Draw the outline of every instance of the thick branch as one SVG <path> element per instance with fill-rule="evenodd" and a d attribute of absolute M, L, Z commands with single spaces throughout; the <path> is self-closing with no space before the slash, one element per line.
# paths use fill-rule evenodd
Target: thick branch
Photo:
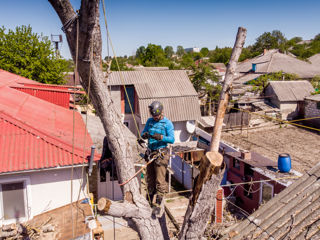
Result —
<path fill-rule="evenodd" d="M 246 35 L 246 29 L 239 27 L 236 40 L 229 63 L 219 103 L 210 150 L 201 161 L 200 169 L 200 173 L 194 184 L 195 184 L 192 198 L 190 199 L 188 208 L 185 216 L 183 225 L 178 239 L 199 239 L 203 236 L 207 223 L 208 218 L 212 214 L 214 206 L 216 193 L 222 179 L 224 172 L 224 168 L 221 169 L 223 159 L 222 155 L 218 152 L 224 115 L 228 104 L 229 95 L 228 91 L 229 91 L 233 80 L 233 76 L 235 71 L 237 62 L 243 47 Z"/>
<path fill-rule="evenodd" d="M 99 0 L 82 0 L 78 22 L 73 22 L 67 30 L 66 34 L 70 50 L 74 61 L 78 63 L 78 70 L 82 85 L 89 94 L 92 103 L 100 118 L 104 128 L 109 147 L 111 151 L 116 164 L 119 181 L 123 182 L 135 173 L 134 164 L 134 159 L 138 156 L 133 156 L 132 148 L 126 134 L 127 130 L 115 108 L 115 107 L 104 83 L 104 75 L 100 67 L 101 55 L 101 47 L 102 43 L 99 20 Z M 139 211 L 135 214 L 130 215 L 137 226 L 141 239 L 163 239 L 161 228 L 157 219 L 151 217 L 151 210 L 149 205 L 145 198 L 140 195 L 138 180 L 135 178 L 123 187 L 125 199 L 125 204 L 130 204 L 129 207 L 135 206 Z M 49 0 L 61 19 L 63 25 L 67 24 L 74 12 L 68 0 Z M 79 26 L 78 59 L 76 59 L 77 33 L 77 25 Z M 112 204 L 113 207 L 118 207 L 123 209 L 123 205 Z M 116 215 L 117 213 L 112 211 Z"/>
<path fill-rule="evenodd" d="M 98 210 L 115 217 L 134 218 L 139 218 L 139 210 L 137 206 L 133 204 L 126 202 L 121 203 L 112 201 L 106 198 L 100 198 L 98 202 Z"/>
<path fill-rule="evenodd" d="M 229 90 L 230 92 L 238 60 L 242 51 L 243 46 L 245 42 L 247 29 L 239 27 L 236 39 L 228 66 L 227 67 L 225 78 L 222 90 L 220 95 L 220 99 L 216 118 L 210 147 L 210 151 L 218 151 L 221 135 L 222 126 L 226 109 L 228 104 L 229 98 Z"/>

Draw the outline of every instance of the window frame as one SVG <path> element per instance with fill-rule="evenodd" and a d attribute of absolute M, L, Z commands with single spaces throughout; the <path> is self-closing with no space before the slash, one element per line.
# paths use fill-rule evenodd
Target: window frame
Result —
<path fill-rule="evenodd" d="M 262 197 L 263 193 L 263 185 L 269 185 L 267 186 L 271 187 L 272 191 L 272 195 L 269 201 L 274 197 L 274 186 L 271 184 L 267 182 L 261 182 L 260 185 L 260 192 L 259 205 L 261 204 L 263 199 L 262 200 L 263 195 Z"/>
<path fill-rule="evenodd" d="M 4 220 L 3 216 L 4 214 L 4 209 L 2 188 L 2 184 L 9 184 L 14 183 L 23 182 L 23 191 L 24 201 L 25 217 L 19 218 L 19 221 L 22 222 L 32 219 L 33 215 L 32 214 L 32 206 L 31 191 L 30 178 L 28 177 L 11 177 L 13 178 L 1 179 L 0 182 L 0 223 L 1 225 L 5 225 L 15 223 L 17 219 L 12 219 Z"/>

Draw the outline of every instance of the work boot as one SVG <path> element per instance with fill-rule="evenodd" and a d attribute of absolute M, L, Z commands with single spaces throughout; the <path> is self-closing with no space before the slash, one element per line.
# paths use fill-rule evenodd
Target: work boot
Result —
<path fill-rule="evenodd" d="M 163 215 L 164 211 L 164 196 L 162 195 L 157 194 L 156 196 L 156 200 L 154 204 L 153 205 L 153 212 L 152 210 L 153 215 L 154 215 L 158 218 L 159 218 Z"/>

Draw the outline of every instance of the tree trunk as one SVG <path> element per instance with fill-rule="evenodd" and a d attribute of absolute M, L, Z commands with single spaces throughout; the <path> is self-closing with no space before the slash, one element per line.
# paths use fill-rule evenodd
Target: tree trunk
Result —
<path fill-rule="evenodd" d="M 201 239 L 205 231 L 208 220 L 213 211 L 217 190 L 221 182 L 225 170 L 224 165 L 222 168 L 223 159 L 222 155 L 218 152 L 224 115 L 228 104 L 229 95 L 228 90 L 229 92 L 233 79 L 233 77 L 238 59 L 241 53 L 242 47 L 243 47 L 246 35 L 246 29 L 239 27 L 236 40 L 229 63 L 227 69 L 225 80 L 220 97 L 219 103 L 210 149 L 202 159 L 200 166 L 200 172 L 194 184 L 193 195 L 190 199 L 187 211 L 184 220 L 181 231 L 179 235 L 179 239 Z"/>
<path fill-rule="evenodd" d="M 103 82 L 105 79 L 100 65 L 102 44 L 99 20 L 99 0 L 82 0 L 78 18 L 74 18 L 76 14 L 69 0 L 49 0 L 49 1 L 57 13 L 62 23 L 66 28 L 65 30 L 68 43 L 74 62 L 78 62 L 78 71 L 81 78 L 81 84 L 88 93 L 90 80 L 90 98 L 96 111 L 102 122 L 111 152 L 115 161 L 120 183 L 128 179 L 135 173 L 134 164 L 134 160 L 136 156 L 132 155 L 132 148 L 125 134 L 125 127 L 121 121 L 121 117 L 118 114 Z M 109 200 L 109 204 L 108 213 L 115 216 L 131 218 L 136 225 L 141 239 L 163 239 L 161 228 L 157 218 L 153 218 L 151 209 L 146 199 L 139 193 L 139 185 L 136 178 L 123 186 L 125 199 L 124 203 L 117 203 Z M 78 49 L 77 46 L 77 23 L 79 27 L 78 40 Z M 70 22 L 70 18 L 75 20 Z"/>

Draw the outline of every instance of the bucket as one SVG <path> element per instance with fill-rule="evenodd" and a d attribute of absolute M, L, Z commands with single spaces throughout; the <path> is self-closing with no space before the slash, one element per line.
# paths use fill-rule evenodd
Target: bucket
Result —
<path fill-rule="evenodd" d="M 291 158 L 289 154 L 285 153 L 282 154 L 279 154 L 278 159 L 278 170 L 279 168 L 280 172 L 282 172 L 286 173 L 290 171 L 291 167 Z"/>

